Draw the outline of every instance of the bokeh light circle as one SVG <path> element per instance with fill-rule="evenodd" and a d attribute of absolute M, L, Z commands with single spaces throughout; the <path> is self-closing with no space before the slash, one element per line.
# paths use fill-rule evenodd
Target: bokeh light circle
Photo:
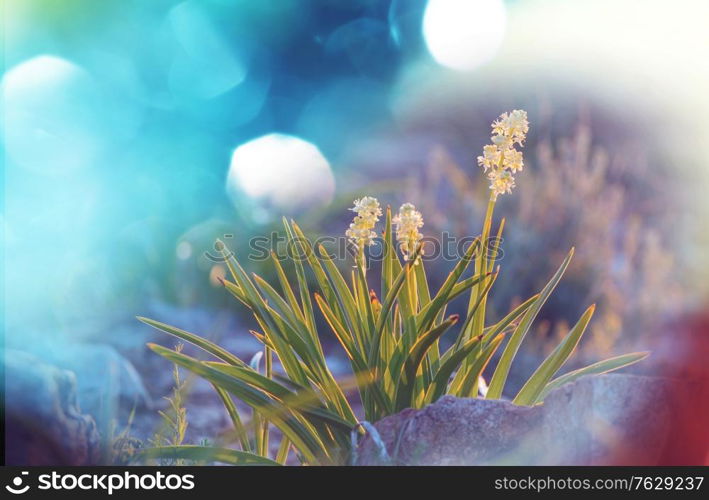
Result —
<path fill-rule="evenodd" d="M 83 68 L 67 60 L 55 56 L 43 55 L 25 61 L 10 69 L 1 80 L 4 106 L 4 145 L 10 159 L 20 166 L 39 173 L 50 174 L 66 174 L 91 165 L 105 145 L 105 139 L 101 134 L 104 123 L 105 102 L 95 79 Z"/>
<path fill-rule="evenodd" d="M 332 199 L 335 184 L 333 175 L 328 161 L 315 145 L 298 137 L 284 134 L 273 133 L 252 140 L 241 145 L 234 150 L 227 179 L 227 192 L 233 197 L 245 196 L 254 201 L 258 201 L 262 208 L 271 212 L 275 210 L 287 213 L 326 204 Z"/>
<path fill-rule="evenodd" d="M 428 49 L 432 56 L 439 64 L 457 70 L 468 71 L 476 68 L 493 58 L 497 52 L 504 38 L 506 22 L 506 11 L 502 0 L 429 0 L 425 10 L 423 21 L 423 33 Z"/>

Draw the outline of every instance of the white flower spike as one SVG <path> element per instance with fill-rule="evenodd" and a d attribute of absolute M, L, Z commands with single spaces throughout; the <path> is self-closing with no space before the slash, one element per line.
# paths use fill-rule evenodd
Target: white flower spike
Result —
<path fill-rule="evenodd" d="M 353 202 L 355 207 L 348 209 L 357 213 L 345 234 L 350 240 L 354 244 L 361 250 L 366 246 L 373 245 L 377 235 L 373 230 L 382 213 L 379 203 L 377 199 L 369 196 L 366 196 Z"/>
<path fill-rule="evenodd" d="M 419 230 L 424 224 L 421 213 L 416 210 L 414 205 L 410 203 L 406 203 L 401 206 L 397 215 L 393 218 L 393 222 L 396 226 L 396 235 L 399 246 L 404 255 L 404 259 L 408 261 L 413 255 L 419 242 L 423 237 Z"/>
<path fill-rule="evenodd" d="M 487 175 L 494 200 L 499 194 L 510 193 L 515 186 L 514 174 L 523 170 L 523 153 L 515 149 L 515 145 L 523 146 L 529 127 L 526 111 L 521 110 L 514 110 L 509 113 L 503 113 L 492 125 L 492 145 L 486 145 L 483 149 L 483 155 L 477 158 L 478 163 Z"/>

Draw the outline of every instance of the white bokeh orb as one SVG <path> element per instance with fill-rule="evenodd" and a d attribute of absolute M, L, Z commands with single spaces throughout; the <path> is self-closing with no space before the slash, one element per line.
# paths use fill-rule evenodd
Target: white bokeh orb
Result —
<path fill-rule="evenodd" d="M 78 65 L 59 57 L 44 55 L 27 60 L 8 70 L 2 78 L 2 95 L 4 107 L 3 143 L 10 160 L 17 165 L 39 173 L 61 175 L 92 165 L 105 144 L 102 129 L 106 110 L 99 86 L 91 75 Z"/>
<path fill-rule="evenodd" d="M 429 0 L 425 10 L 423 21 L 423 33 L 429 52 L 438 63 L 449 68 L 462 71 L 470 71 L 491 60 L 497 52 L 504 38 L 506 23 L 506 12 L 503 0 Z"/>
<path fill-rule="evenodd" d="M 252 140 L 237 147 L 233 152 L 227 180 L 227 191 L 233 197 L 246 197 L 259 203 L 261 208 L 270 212 L 292 213 L 292 212 L 324 205 L 330 202 L 334 193 L 335 181 L 328 161 L 316 146 L 298 137 L 276 133 L 272 133 Z"/>

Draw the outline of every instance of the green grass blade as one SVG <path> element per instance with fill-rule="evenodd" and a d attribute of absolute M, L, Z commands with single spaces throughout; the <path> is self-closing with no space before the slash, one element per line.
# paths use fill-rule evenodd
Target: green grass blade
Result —
<path fill-rule="evenodd" d="M 434 343 L 453 325 L 458 321 L 459 315 L 452 315 L 441 323 L 422 335 L 411 348 L 406 358 L 399 381 L 396 393 L 396 401 L 395 408 L 397 412 L 408 407 L 412 402 L 412 396 L 417 372 L 427 352 Z"/>
<path fill-rule="evenodd" d="M 429 329 L 441 308 L 450 301 L 450 295 L 459 279 L 471 261 L 474 253 L 479 244 L 479 240 L 476 239 L 468 248 L 462 258 L 455 266 L 444 282 L 439 291 L 428 305 L 419 312 L 416 319 L 419 334 Z M 475 283 L 479 282 L 479 277 Z"/>
<path fill-rule="evenodd" d="M 264 376 L 250 367 L 238 367 L 216 362 L 202 362 L 205 364 L 255 387 L 276 399 L 282 401 L 287 399 L 296 395 L 296 394 L 275 380 Z"/>
<path fill-rule="evenodd" d="M 489 291 L 495 282 L 499 272 L 490 275 L 487 283 L 481 292 L 472 308 L 470 308 L 464 323 L 460 330 L 454 346 L 457 350 L 465 341 L 469 340 L 468 335 L 470 335 L 470 326 L 474 320 L 480 307 L 484 307 L 484 302 Z M 470 371 L 472 360 L 466 359 L 463 364 L 463 366 L 455 375 L 452 385 L 457 387 L 464 384 L 464 379 Z M 483 335 L 477 335 L 471 338 L 479 337 Z"/>
<path fill-rule="evenodd" d="M 310 361 L 312 357 L 315 362 L 320 358 L 324 358 L 313 353 L 310 345 L 297 335 L 293 327 L 290 325 L 267 304 L 255 286 L 236 260 L 234 258 L 234 267 L 239 289 L 243 290 L 251 308 L 255 318 L 273 346 L 286 372 L 291 377 L 299 383 L 306 383 L 307 375 L 293 351 L 295 350 L 301 358 Z M 225 286 L 231 293 L 235 293 L 236 285 L 226 280 L 222 280 Z"/>
<path fill-rule="evenodd" d="M 290 324 L 292 328 L 298 332 L 302 338 L 307 338 L 309 335 L 307 326 L 293 310 L 290 306 L 278 293 L 271 285 L 258 275 L 254 274 L 253 275 L 254 280 L 261 291 L 267 296 L 277 309 Z"/>
<path fill-rule="evenodd" d="M 469 309 L 468 314 L 459 334 L 456 344 L 458 346 L 462 345 L 467 339 L 465 337 L 466 332 L 478 309 L 481 305 L 484 299 L 496 280 L 499 273 L 499 272 L 494 273 L 489 276 L 489 281 L 486 283 L 473 307 Z"/>
<path fill-rule="evenodd" d="M 290 442 L 287 437 L 282 437 L 277 452 L 276 457 L 276 461 L 280 464 L 284 465 L 286 464 L 290 447 Z"/>
<path fill-rule="evenodd" d="M 224 349 L 213 343 L 199 336 L 172 326 L 153 320 L 138 316 L 138 320 L 152 327 L 176 337 L 200 348 L 206 352 L 225 362 L 235 366 L 244 366 L 246 363 Z"/>
<path fill-rule="evenodd" d="M 364 254 L 357 255 L 357 262 L 355 270 L 355 274 L 357 285 L 357 295 L 358 293 L 357 303 L 359 304 L 360 316 L 362 323 L 366 325 L 364 338 L 365 342 L 365 349 L 368 343 L 374 335 L 375 329 L 374 311 L 371 302 L 371 295 L 366 276 L 365 268 L 366 264 Z"/>
<path fill-rule="evenodd" d="M 413 263 L 418 256 L 421 248 L 419 247 L 415 253 L 414 258 L 404 265 L 401 269 L 393 283 L 383 303 L 374 332 L 374 335 L 371 341 L 368 358 L 369 366 L 372 367 L 379 365 L 379 354 L 381 339 L 389 314 L 398 298 L 405 287 L 403 286 L 406 281 L 406 277 L 413 266 Z M 403 300 L 399 300 L 400 305 Z"/>
<path fill-rule="evenodd" d="M 497 234 L 496 238 L 493 243 L 492 248 L 489 249 L 488 259 L 489 259 L 487 270 L 489 273 L 493 270 L 496 260 L 498 260 L 499 250 L 500 245 L 502 240 L 502 235 L 505 225 L 506 219 L 502 218 Z"/>
<path fill-rule="evenodd" d="M 334 403 L 343 415 L 356 421 L 348 402 L 330 372 L 322 352 L 319 348 L 310 341 L 310 335 L 307 327 L 290 308 L 289 306 L 267 282 L 256 275 L 253 277 L 259 286 L 285 315 L 284 320 L 272 314 L 274 323 L 285 326 L 281 331 L 287 334 L 288 341 L 317 376 L 317 381 L 332 398 Z M 264 434 L 267 434 L 267 427 L 264 426 Z"/>
<path fill-rule="evenodd" d="M 263 299 L 256 299 L 260 301 L 256 306 L 255 315 L 257 320 L 271 342 L 274 349 L 280 357 L 286 371 L 290 373 L 301 373 L 295 367 L 297 361 L 293 353 L 297 354 L 311 368 L 324 365 L 324 358 L 310 341 L 307 332 L 303 338 L 298 330 L 298 326 L 294 325 L 275 310 Z M 229 290 L 232 284 L 225 280 L 225 285 Z"/>
<path fill-rule="evenodd" d="M 334 304 L 336 300 L 334 292 L 320 263 L 316 257 L 315 252 L 310 242 L 306 237 L 295 221 L 290 220 L 290 228 L 295 236 L 292 240 L 299 250 L 299 256 L 304 256 L 314 274 L 321 291 L 330 302 Z M 315 327 L 309 330 L 313 344 L 317 347 L 318 351 L 322 354 L 322 347 Z M 342 312 L 337 305 L 335 312 L 341 316 Z M 308 299 L 311 309 L 312 311 L 312 302 Z M 296 258 L 295 261 L 300 261 L 300 258 Z"/>
<path fill-rule="evenodd" d="M 247 452 L 251 452 L 253 451 L 249 440 L 247 431 L 241 419 L 237 409 L 233 401 L 227 392 L 216 385 L 212 384 L 220 399 L 223 403 L 228 414 L 232 422 L 236 436 L 239 441 L 243 451 Z"/>
<path fill-rule="evenodd" d="M 275 349 L 282 361 L 287 371 L 294 372 L 287 366 L 295 364 L 297 360 L 289 358 L 292 356 L 291 347 L 304 362 L 308 370 L 313 376 L 314 381 L 328 394 L 330 403 L 334 404 L 344 417 L 356 421 L 350 406 L 327 366 L 324 356 L 319 348 L 311 342 L 306 331 L 305 337 L 301 337 L 295 327 L 285 320 L 266 304 L 262 303 L 259 308 L 268 313 L 273 326 L 264 329 L 273 336 Z"/>
<path fill-rule="evenodd" d="M 457 349 L 451 347 L 449 356 L 444 356 L 445 361 L 440 366 L 426 392 L 425 401 L 430 404 L 439 399 L 446 391 L 450 378 L 455 370 L 458 368 L 463 361 L 473 350 L 481 340 L 481 337 L 476 337 L 468 341 Z"/>
<path fill-rule="evenodd" d="M 415 281 L 417 287 L 417 301 L 420 308 L 426 307 L 431 301 L 430 291 L 423 258 L 416 260 L 417 264 L 413 266 Z M 423 362 L 424 369 L 423 373 L 423 377 L 420 383 L 420 388 L 421 401 L 425 395 L 425 391 L 423 388 L 429 385 L 433 377 L 433 371 L 438 368 L 440 355 L 440 350 L 438 340 L 429 350 Z M 423 246 L 420 253 L 423 255 Z"/>
<path fill-rule="evenodd" d="M 567 373 L 553 380 L 547 384 L 536 399 L 535 403 L 541 403 L 549 392 L 566 384 L 574 381 L 583 376 L 593 374 L 602 374 L 617 370 L 634 364 L 648 357 L 649 352 L 639 352 L 626 354 L 610 358 L 576 370 Z"/>
<path fill-rule="evenodd" d="M 381 407 L 388 411 L 392 411 L 391 401 L 382 391 L 380 386 L 377 381 L 369 382 L 372 377 L 372 373 L 365 360 L 353 344 L 351 337 L 347 334 L 342 325 L 322 297 L 315 293 L 316 301 L 333 332 L 340 342 L 348 356 L 352 362 L 355 376 L 358 380 L 363 381 L 359 384 L 363 403 L 366 403 L 366 398 L 364 394 L 371 393 Z M 371 407 L 367 409 L 367 403 L 364 408 L 368 411 L 374 411 Z"/>
<path fill-rule="evenodd" d="M 455 284 L 452 290 L 448 296 L 447 302 L 451 301 L 464 293 L 472 287 L 491 274 L 492 273 L 487 273 L 483 275 L 474 276 L 463 280 Z M 426 311 L 426 307 L 424 307 L 421 312 Z"/>
<path fill-rule="evenodd" d="M 395 267 L 401 267 L 394 245 L 392 233 L 391 211 L 391 207 L 387 205 L 385 221 L 385 229 L 383 233 L 383 255 L 382 268 L 381 285 L 382 297 L 386 297 L 388 294 L 394 279 L 395 275 L 399 270 L 395 271 Z"/>
<path fill-rule="evenodd" d="M 354 340 L 346 330 L 325 300 L 317 293 L 314 296 L 317 304 L 324 316 L 334 334 L 342 346 L 348 356 L 359 370 L 364 371 L 368 370 L 367 362 L 355 345 Z"/>
<path fill-rule="evenodd" d="M 425 271 L 423 259 L 418 259 L 418 263 L 413 267 L 416 280 L 418 301 L 421 308 L 422 308 L 429 304 L 431 300 L 427 277 Z M 419 251 L 423 254 L 423 248 Z"/>
<path fill-rule="evenodd" d="M 595 309 L 595 305 L 591 305 L 584 313 L 576 324 L 566 336 L 554 350 L 542 363 L 527 381 L 512 402 L 518 405 L 530 405 L 534 404 L 546 385 L 571 355 L 581 338 L 592 316 Z"/>
<path fill-rule="evenodd" d="M 292 258 L 296 272 L 296 277 L 304 318 L 309 328 L 312 332 L 316 332 L 314 313 L 308 283 L 303 264 L 300 258 Z M 285 230 L 289 245 L 294 246 L 295 237 L 287 220 L 284 216 L 282 222 Z"/>
<path fill-rule="evenodd" d="M 500 345 L 504 337 L 504 334 L 500 334 L 487 345 L 483 348 L 482 352 L 478 355 L 473 363 L 468 367 L 465 375 L 462 379 L 456 394 L 459 397 L 477 397 L 478 379 L 485 369 L 490 360 Z"/>
<path fill-rule="evenodd" d="M 271 251 L 271 259 L 275 267 L 280 285 L 283 293 L 295 314 L 297 314 L 300 320 L 305 324 L 307 323 L 299 304 L 291 287 L 290 283 L 280 262 L 275 252 Z"/>
<path fill-rule="evenodd" d="M 219 370 L 261 390 L 284 404 L 290 409 L 307 415 L 311 415 L 343 430 L 349 431 L 356 421 L 346 421 L 335 414 L 320 407 L 321 402 L 317 394 L 313 391 L 295 393 L 276 381 L 248 368 L 241 368 L 219 363 L 206 362 L 206 364 Z"/>
<path fill-rule="evenodd" d="M 291 227 L 296 237 L 295 241 L 303 255 L 305 255 L 307 261 L 313 272 L 321 292 L 333 306 L 336 304 L 336 295 L 334 290 L 321 263 L 316 256 L 315 250 L 309 240 L 295 221 L 290 220 Z M 337 306 L 335 310 L 339 316 L 343 314 Z"/>
<path fill-rule="evenodd" d="M 480 238 L 480 255 L 475 259 L 474 272 L 476 275 L 485 273 L 488 269 L 487 259 L 488 253 L 488 242 L 494 210 L 496 197 L 491 194 L 488 203 L 486 213 Z M 471 338 L 482 333 L 484 320 L 486 312 L 486 296 L 483 295 L 484 284 L 480 283 L 475 286 L 471 292 L 468 309 L 469 313 L 476 303 L 480 302 L 480 307 L 476 307 L 477 311 L 468 327 L 469 331 L 465 334 L 467 338 Z"/>
<path fill-rule="evenodd" d="M 361 352 L 364 352 L 364 338 L 362 334 L 363 325 L 360 320 L 355 299 L 339 269 L 328 255 L 324 247 L 321 244 L 318 248 L 326 269 L 334 288 L 335 294 L 345 314 L 347 324 L 351 329 L 353 339 L 356 341 Z"/>
<path fill-rule="evenodd" d="M 513 333 L 505 348 L 492 377 L 486 398 L 489 399 L 499 399 L 502 395 L 512 362 L 517 352 L 522 341 L 528 332 L 539 311 L 560 280 L 574 254 L 574 248 L 572 248 L 565 259 L 547 284 L 540 293 L 539 296 L 525 314 L 522 320 Z"/>
<path fill-rule="evenodd" d="M 506 328 L 519 318 L 538 298 L 540 294 L 538 294 L 531 297 L 521 304 L 516 307 L 497 323 L 493 326 L 484 334 L 483 343 L 486 344 L 490 339 L 495 338 L 498 334 L 503 332 Z"/>

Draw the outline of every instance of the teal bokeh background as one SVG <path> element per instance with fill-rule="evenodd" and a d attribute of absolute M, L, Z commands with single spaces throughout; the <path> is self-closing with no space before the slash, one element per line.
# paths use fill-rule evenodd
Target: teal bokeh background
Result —
<path fill-rule="evenodd" d="M 145 341 L 171 342 L 135 321 L 136 314 L 153 317 L 212 338 L 245 357 L 258 348 L 229 296 L 217 284 L 220 266 L 203 257 L 219 236 L 243 257 L 250 237 L 270 233 L 283 215 L 296 217 L 309 233 L 344 234 L 353 198 L 371 194 L 392 205 L 411 200 L 424 212 L 424 235 L 445 230 L 459 236 L 477 234 L 488 188 L 474 161 L 489 136 L 489 123 L 504 110 L 527 109 L 532 126 L 517 191 L 500 202 L 498 214 L 508 216 L 506 254 L 492 309 L 496 315 L 516 299 L 537 290 L 571 245 L 577 245 L 577 262 L 544 313 L 537 346 L 521 371 L 533 366 L 551 340 L 591 302 L 600 303 L 591 352 L 654 348 L 661 360 L 683 355 L 662 336 L 665 322 L 705 306 L 709 279 L 706 262 L 708 107 L 709 70 L 699 63 L 709 50 L 705 2 L 686 0 L 669 9 L 663 1 L 576 0 L 568 3 L 545 0 L 2 0 L 4 39 L 2 85 L 4 336 L 7 359 L 19 351 L 76 373 L 81 406 L 96 418 L 106 437 L 112 420 L 123 421 L 135 402 L 154 420 L 154 403 L 170 390 L 170 369 L 147 351 Z M 219 423 L 210 417 L 194 423 L 197 439 Z M 432 264 L 430 275 L 435 284 L 448 272 L 447 263 Z M 268 276 L 268 269 L 253 261 L 251 270 Z"/>

